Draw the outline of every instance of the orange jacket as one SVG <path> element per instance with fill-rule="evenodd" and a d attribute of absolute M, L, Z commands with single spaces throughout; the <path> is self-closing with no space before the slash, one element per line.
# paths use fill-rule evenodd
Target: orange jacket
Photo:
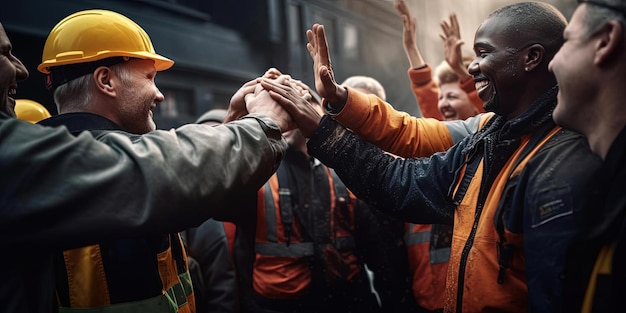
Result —
<path fill-rule="evenodd" d="M 410 68 L 408 71 L 408 75 L 411 81 L 411 87 L 416 98 L 423 117 L 428 118 L 434 118 L 440 120 L 442 120 L 441 114 L 438 109 L 439 88 L 438 87 L 432 78 L 432 70 L 427 63 L 424 67 L 416 68 Z M 473 79 L 468 79 L 465 81 L 459 81 L 459 87 L 467 93 L 469 98 L 481 114 L 484 113 L 483 102 L 478 96 Z"/>

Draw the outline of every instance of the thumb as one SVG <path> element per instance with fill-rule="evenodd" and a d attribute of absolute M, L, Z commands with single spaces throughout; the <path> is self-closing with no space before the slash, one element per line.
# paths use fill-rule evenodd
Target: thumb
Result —
<path fill-rule="evenodd" d="M 320 69 L 320 77 L 326 91 L 329 92 L 335 89 L 336 88 L 334 78 L 331 71 L 325 66 L 321 66 Z"/>

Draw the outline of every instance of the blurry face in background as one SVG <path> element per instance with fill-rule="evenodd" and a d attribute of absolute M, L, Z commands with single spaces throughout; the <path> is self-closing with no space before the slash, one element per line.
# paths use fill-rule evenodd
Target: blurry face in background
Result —
<path fill-rule="evenodd" d="M 119 124 L 124 130 L 136 134 L 144 134 L 156 129 L 152 111 L 158 103 L 163 101 L 164 97 L 157 87 L 154 80 L 157 73 L 152 60 L 131 60 L 125 66 L 129 66 L 129 77 L 122 77 L 125 75 L 118 75 L 117 79 L 121 81 L 123 86 L 120 90 L 118 98 L 117 117 L 115 122 Z"/>
<path fill-rule="evenodd" d="M 439 85 L 439 95 L 438 108 L 445 121 L 454 120 L 463 120 L 473 116 L 479 113 L 472 102 L 470 100 L 466 92 L 460 88 L 457 82 L 452 82 Z"/>
<path fill-rule="evenodd" d="M 598 87 L 590 73 L 594 73 L 592 64 L 594 57 L 596 40 L 587 36 L 584 17 L 588 4 L 581 4 L 575 11 L 568 26 L 565 28 L 564 35 L 565 42 L 549 64 L 549 68 L 555 75 L 559 85 L 558 103 L 553 113 L 553 118 L 556 123 L 564 127 L 586 134 L 585 127 L 596 125 L 589 122 L 594 115 L 595 109 L 591 100 L 597 93 Z"/>
<path fill-rule="evenodd" d="M 27 79 L 29 75 L 27 70 L 18 58 L 12 54 L 12 45 L 1 23 L 0 25 L 0 110 L 12 116 L 15 116 L 14 111 L 15 102 L 13 98 L 8 96 L 15 94 L 17 89 L 17 82 Z"/>

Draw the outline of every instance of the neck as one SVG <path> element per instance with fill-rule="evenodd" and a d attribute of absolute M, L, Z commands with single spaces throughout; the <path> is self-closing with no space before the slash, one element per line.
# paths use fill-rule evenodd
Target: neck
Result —
<path fill-rule="evenodd" d="M 605 121 L 601 124 L 598 127 L 586 135 L 589 144 L 592 151 L 600 156 L 602 160 L 605 160 L 609 150 L 612 144 L 617 136 L 620 132 L 626 125 L 626 121 L 620 123 Z"/>
<path fill-rule="evenodd" d="M 618 135 L 626 125 L 626 111 L 622 108 L 624 99 L 624 95 L 618 94 L 611 95 L 606 93 L 599 97 L 596 101 L 592 101 L 589 105 L 596 107 L 598 114 L 594 117 L 590 117 L 589 123 L 585 128 L 584 136 L 586 136 L 592 151 L 600 156 L 604 161 L 611 146 Z"/>

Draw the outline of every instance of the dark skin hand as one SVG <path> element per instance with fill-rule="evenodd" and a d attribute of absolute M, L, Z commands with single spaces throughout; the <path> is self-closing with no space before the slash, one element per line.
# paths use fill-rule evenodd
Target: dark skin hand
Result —
<path fill-rule="evenodd" d="M 306 138 L 310 138 L 317 128 L 321 120 L 321 116 L 315 108 L 302 96 L 301 91 L 297 88 L 288 80 L 276 80 L 264 78 L 260 80 L 263 88 L 269 91 L 270 96 L 284 108 L 291 116 L 297 125 L 301 132 Z"/>
<path fill-rule="evenodd" d="M 326 38 L 323 25 L 318 24 L 314 24 L 312 28 L 306 31 L 306 35 L 308 40 L 307 48 L 314 63 L 315 86 L 318 93 L 335 108 L 342 108 L 345 104 L 348 98 L 347 89 L 336 82 L 332 69 Z"/>

